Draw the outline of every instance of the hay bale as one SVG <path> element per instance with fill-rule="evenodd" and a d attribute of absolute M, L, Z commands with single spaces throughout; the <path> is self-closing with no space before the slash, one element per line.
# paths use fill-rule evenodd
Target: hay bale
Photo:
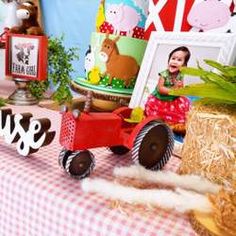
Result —
<path fill-rule="evenodd" d="M 182 151 L 182 162 L 180 168 L 180 173 L 186 174 L 191 173 L 198 174 L 204 176 L 210 180 L 222 184 L 230 184 L 236 177 L 236 106 L 207 106 L 199 105 L 192 108 L 189 114 L 186 129 L 187 130 Z"/>

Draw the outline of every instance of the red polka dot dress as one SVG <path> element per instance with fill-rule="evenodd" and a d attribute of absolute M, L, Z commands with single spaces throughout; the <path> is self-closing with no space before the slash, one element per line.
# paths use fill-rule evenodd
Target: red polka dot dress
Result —
<path fill-rule="evenodd" d="M 169 95 L 164 95 L 160 94 L 157 88 L 156 88 L 150 96 L 149 96 L 145 105 L 145 114 L 148 116 L 158 116 L 163 120 L 168 123 L 173 124 L 185 123 L 186 119 L 186 115 L 190 108 L 190 102 L 188 98 L 183 96 L 178 97 Z M 164 86 L 170 88 L 174 86 L 174 82 L 172 80 L 168 70 L 166 70 L 160 73 L 160 75 L 164 80 Z M 182 76 L 180 72 L 175 80 L 183 80 L 183 74 Z"/>

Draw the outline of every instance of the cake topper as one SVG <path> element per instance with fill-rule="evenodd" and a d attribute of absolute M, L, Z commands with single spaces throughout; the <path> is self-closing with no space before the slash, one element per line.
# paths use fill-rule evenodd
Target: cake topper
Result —
<path fill-rule="evenodd" d="M 119 35 L 121 31 L 126 31 L 127 33 L 126 35 L 131 37 L 133 34 L 133 30 L 138 24 L 141 19 L 141 17 L 137 11 L 134 8 L 124 4 L 125 3 L 122 3 L 118 4 L 108 4 L 107 8 L 105 13 L 107 22 L 113 26 L 114 30 L 114 34 L 118 34 Z"/>
<path fill-rule="evenodd" d="M 218 32 L 216 33 L 223 32 L 221 33 L 234 32 L 235 30 L 236 22 L 236 18 L 235 13 L 231 13 L 230 9 L 230 5 L 232 1 L 222 2 L 224 1 L 212 0 L 207 0 L 194 4 L 189 13 L 187 18 L 188 22 L 192 27 L 191 31 L 206 32 Z"/>
<path fill-rule="evenodd" d="M 135 58 L 131 56 L 125 55 L 120 54 L 119 50 L 117 46 L 117 43 L 120 38 L 118 35 L 114 40 L 110 39 L 108 34 L 106 34 L 106 37 L 103 42 L 102 45 L 100 53 L 100 59 L 104 62 L 106 63 L 106 70 L 104 76 L 107 75 L 109 76 L 109 84 L 111 84 L 113 78 L 115 77 L 124 80 L 126 88 L 127 87 L 129 86 L 132 79 L 136 78 L 137 75 L 139 70 L 139 66 Z"/>
<path fill-rule="evenodd" d="M 96 18 L 96 31 L 99 32 L 100 30 L 100 26 L 104 23 L 105 19 L 105 0 L 101 0 L 99 6 L 99 7 Z"/>

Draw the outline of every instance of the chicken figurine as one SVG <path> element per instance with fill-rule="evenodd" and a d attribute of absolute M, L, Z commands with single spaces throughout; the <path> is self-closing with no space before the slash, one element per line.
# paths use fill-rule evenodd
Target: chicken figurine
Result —
<path fill-rule="evenodd" d="M 101 76 L 99 75 L 101 75 L 100 70 L 98 67 L 93 67 L 89 73 L 88 74 L 88 82 L 95 85 L 99 84 L 100 80 L 101 80 Z"/>

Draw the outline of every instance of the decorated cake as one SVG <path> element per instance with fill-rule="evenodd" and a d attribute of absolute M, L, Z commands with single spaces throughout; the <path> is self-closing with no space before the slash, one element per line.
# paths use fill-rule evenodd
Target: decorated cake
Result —
<path fill-rule="evenodd" d="M 86 94 L 88 90 L 93 91 L 93 103 L 97 99 L 101 100 L 105 103 L 104 107 L 100 107 L 101 110 L 112 110 L 121 105 L 128 105 L 136 80 L 145 50 L 146 49 L 147 41 L 143 40 L 144 34 L 144 29 L 148 6 L 148 0 L 128 0 L 124 1 L 116 0 L 102 0 L 100 3 L 97 15 L 96 24 L 96 32 L 91 33 L 91 39 L 89 47 L 86 53 L 84 66 L 85 70 L 85 76 L 82 78 L 77 78 L 74 83 L 74 87 L 82 94 Z M 114 105 L 106 107 L 106 102 L 114 103 Z"/>

